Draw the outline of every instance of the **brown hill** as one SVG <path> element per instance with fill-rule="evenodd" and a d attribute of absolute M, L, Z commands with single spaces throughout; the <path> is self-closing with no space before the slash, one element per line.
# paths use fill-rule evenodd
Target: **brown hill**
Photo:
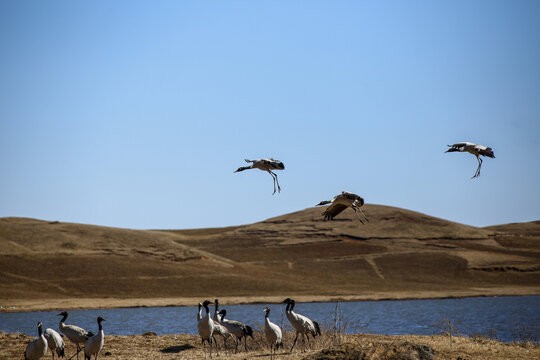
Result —
<path fill-rule="evenodd" d="M 540 293 L 540 222 L 504 225 L 486 228 L 476 228 L 393 207 L 367 204 L 364 209 L 371 221 L 365 225 L 360 224 L 351 210 L 344 211 L 335 221 L 323 221 L 320 208 L 311 208 L 249 225 L 224 228 L 188 230 L 132 230 L 19 218 L 0 218 L 0 306 L 24 305 L 36 308 L 54 307 L 60 302 L 63 307 L 87 307 L 189 303 L 195 298 L 220 296 L 233 301 L 270 301 L 293 295 L 305 300 L 320 300 L 334 298 L 406 298 Z"/>

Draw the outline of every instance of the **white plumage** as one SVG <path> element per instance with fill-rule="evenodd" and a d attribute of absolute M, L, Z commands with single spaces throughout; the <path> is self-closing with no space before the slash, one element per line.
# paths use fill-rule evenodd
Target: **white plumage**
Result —
<path fill-rule="evenodd" d="M 267 341 L 270 346 L 271 354 L 271 359 L 273 358 L 273 354 L 278 350 L 279 346 L 283 346 L 282 341 L 282 332 L 280 327 L 270 321 L 269 316 L 270 312 L 270 308 L 266 307 L 264 310 L 266 314 L 265 315 L 265 326 L 264 330 L 265 336 Z"/>
<path fill-rule="evenodd" d="M 361 209 L 364 204 L 364 199 L 358 195 L 352 193 L 347 191 L 342 191 L 342 193 L 336 196 L 330 201 L 323 201 L 316 205 L 319 206 L 331 204 L 322 214 L 326 220 L 333 220 L 336 215 L 337 215 L 349 207 L 354 210 L 357 217 L 362 224 L 364 223 L 360 218 L 358 214 L 358 210 L 362 214 L 365 220 L 369 222 L 369 219 L 365 215 Z"/>
<path fill-rule="evenodd" d="M 298 334 L 302 334 L 302 339 L 304 346 L 304 352 L 305 350 L 305 340 L 304 335 L 307 339 L 309 344 L 309 337 L 310 333 L 315 339 L 316 336 L 321 334 L 319 324 L 305 316 L 297 314 L 293 311 L 295 305 L 295 301 L 287 297 L 282 303 L 287 303 L 286 311 L 286 315 L 289 321 L 293 327 L 296 331 L 296 336 L 290 351 L 294 348 L 298 337 Z"/>
<path fill-rule="evenodd" d="M 242 323 L 238 321 L 225 319 L 226 313 L 228 312 L 224 309 L 217 314 L 221 315 L 220 321 L 222 325 L 226 327 L 229 332 L 233 334 L 237 338 L 238 338 L 241 344 L 242 338 L 244 338 L 245 345 L 245 349 L 247 352 L 247 336 L 251 336 L 253 339 L 253 329 L 249 326 Z"/>
<path fill-rule="evenodd" d="M 219 300 L 215 299 L 214 303 L 215 307 L 214 316 L 213 314 L 214 328 L 214 334 L 221 335 L 223 339 L 224 345 L 225 348 L 228 337 L 232 338 L 236 348 L 237 348 L 238 342 L 235 336 L 231 333 L 229 331 L 220 321 L 219 310 Z M 217 346 L 217 342 L 214 336 L 214 342 L 216 346 L 216 350 L 218 348 Z"/>
<path fill-rule="evenodd" d="M 48 327 L 45 331 L 44 335 L 47 340 L 48 346 L 51 351 L 52 355 L 52 359 L 54 360 L 55 356 L 55 352 L 59 357 L 64 357 L 64 351 L 65 345 L 64 341 L 59 333 L 54 330 Z"/>
<path fill-rule="evenodd" d="M 245 161 L 253 165 L 238 168 L 234 173 L 250 169 L 259 169 L 263 171 L 266 171 L 272 176 L 274 184 L 274 190 L 273 195 L 276 191 L 276 182 L 277 186 L 278 192 L 280 192 L 280 188 L 277 175 L 270 170 L 284 170 L 285 166 L 281 161 L 271 158 L 268 159 L 264 159 L 252 160 L 245 159 Z"/>
<path fill-rule="evenodd" d="M 479 156 L 486 156 L 491 158 L 495 158 L 492 148 L 482 145 L 472 143 L 468 142 L 459 142 L 461 143 L 456 143 L 452 145 L 446 145 L 450 148 L 445 152 L 468 152 L 476 157 L 478 162 L 478 166 L 476 171 L 472 178 L 480 177 L 480 172 L 483 160 Z"/>
<path fill-rule="evenodd" d="M 42 322 L 38 322 L 37 327 L 38 325 L 38 331 L 39 337 L 28 344 L 25 351 L 25 360 L 32 360 L 42 358 L 40 357 L 46 356 L 48 347 L 47 341 L 44 335 L 42 328 Z"/>
<path fill-rule="evenodd" d="M 95 355 L 95 359 L 97 360 L 98 356 L 104 345 L 104 332 L 102 326 L 102 321 L 106 320 L 100 316 L 97 319 L 99 330 L 97 334 L 91 337 L 86 340 L 84 349 L 85 355 L 85 359 L 90 360 L 92 355 Z"/>
<path fill-rule="evenodd" d="M 84 329 L 74 325 L 66 325 L 65 322 L 68 316 L 68 311 L 64 311 L 56 316 L 62 316 L 59 325 L 59 329 L 72 343 L 76 344 L 77 350 L 77 360 L 78 358 L 78 354 L 81 349 L 80 344 L 84 344 L 88 338 L 89 338 L 95 334 L 88 332 Z"/>
<path fill-rule="evenodd" d="M 210 358 L 212 358 L 212 338 L 214 330 L 214 321 L 210 316 L 210 312 L 208 306 L 210 304 L 212 304 L 212 302 L 205 300 L 202 305 L 205 309 L 206 315 L 199 320 L 198 321 L 198 330 L 204 348 L 205 356 L 206 358 L 206 348 L 205 341 L 209 342 L 210 354 Z"/>

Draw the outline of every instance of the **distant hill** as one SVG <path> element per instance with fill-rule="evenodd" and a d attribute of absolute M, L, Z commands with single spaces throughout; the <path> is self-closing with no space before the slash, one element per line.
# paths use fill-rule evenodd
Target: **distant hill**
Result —
<path fill-rule="evenodd" d="M 317 296 L 371 298 L 435 297 L 477 295 L 540 293 L 540 221 L 478 228 L 448 221 L 408 210 L 387 206 L 367 204 L 363 209 L 370 220 L 365 226 L 361 224 L 350 209 L 339 215 L 335 221 L 323 221 L 320 208 L 311 208 L 248 225 L 223 228 L 184 230 L 134 230 L 21 218 L 0 218 L 0 299 L 13 301 L 19 299 L 136 298 L 298 296 L 308 298 Z"/>

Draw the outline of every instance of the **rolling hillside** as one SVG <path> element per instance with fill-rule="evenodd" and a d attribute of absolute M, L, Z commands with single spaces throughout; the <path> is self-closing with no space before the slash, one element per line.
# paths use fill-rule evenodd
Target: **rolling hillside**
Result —
<path fill-rule="evenodd" d="M 257 301 L 295 295 L 303 299 L 319 300 L 336 297 L 351 298 L 399 298 L 518 294 L 540 294 L 540 222 L 503 225 L 484 228 L 472 227 L 393 207 L 367 204 L 364 209 L 371 222 L 365 225 L 360 224 L 352 211 L 347 210 L 334 221 L 323 221 L 320 208 L 311 208 L 248 225 L 224 228 L 188 230 L 133 230 L 21 218 L 0 218 L 0 305 L 21 303 L 25 301 L 62 300 L 66 306 L 84 298 L 97 307 L 108 299 L 139 299 L 128 304 L 153 304 L 152 299 L 174 299 L 160 304 L 173 304 L 180 298 L 228 297 L 237 301 Z"/>

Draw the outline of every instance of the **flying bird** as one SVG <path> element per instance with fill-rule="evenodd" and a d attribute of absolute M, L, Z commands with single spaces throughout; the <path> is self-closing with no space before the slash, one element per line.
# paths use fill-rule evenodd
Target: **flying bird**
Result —
<path fill-rule="evenodd" d="M 478 163 L 478 167 L 475 174 L 472 178 L 476 178 L 480 176 L 480 172 L 483 160 L 479 156 L 486 156 L 491 158 L 495 158 L 492 148 L 482 145 L 472 143 L 468 142 L 459 142 L 461 143 L 456 143 L 452 145 L 446 145 L 450 148 L 445 152 L 468 152 L 476 156 Z"/>
<path fill-rule="evenodd" d="M 369 220 L 361 209 L 364 204 L 364 199 L 357 195 L 346 191 L 342 191 L 342 193 L 336 196 L 330 201 L 323 201 L 315 206 L 320 206 L 324 205 L 331 204 L 322 214 L 326 220 L 333 220 L 335 216 L 336 216 L 343 211 L 348 207 L 354 210 L 356 215 L 361 223 L 364 224 L 364 223 L 358 214 L 358 210 L 362 214 L 365 220 L 369 222 Z"/>
<path fill-rule="evenodd" d="M 276 182 L 277 184 L 277 189 L 280 193 L 280 188 L 277 175 L 271 170 L 284 170 L 285 166 L 281 161 L 271 158 L 269 159 L 264 159 L 252 160 L 244 159 L 248 163 L 253 163 L 249 166 L 241 167 L 236 170 L 235 173 L 250 169 L 259 169 L 268 172 L 272 176 L 274 183 L 274 190 L 273 195 L 276 191 Z"/>

